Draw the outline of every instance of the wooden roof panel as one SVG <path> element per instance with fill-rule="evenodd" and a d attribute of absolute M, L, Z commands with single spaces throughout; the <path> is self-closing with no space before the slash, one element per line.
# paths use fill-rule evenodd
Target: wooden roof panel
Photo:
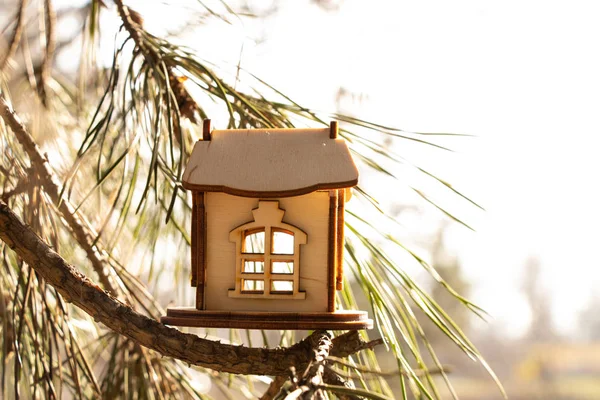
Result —
<path fill-rule="evenodd" d="M 324 129 L 263 129 L 241 130 L 212 130 L 210 141 L 197 141 L 183 176 L 183 186 L 188 189 L 204 191 L 220 191 L 236 195 L 252 197 L 280 197 L 300 195 L 321 189 L 334 189 L 352 187 L 358 183 L 358 172 L 343 138 L 331 139 L 329 127 Z"/>

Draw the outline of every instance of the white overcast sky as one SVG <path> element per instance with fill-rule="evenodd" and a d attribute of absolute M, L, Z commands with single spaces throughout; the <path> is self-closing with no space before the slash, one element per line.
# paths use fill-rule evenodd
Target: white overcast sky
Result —
<path fill-rule="evenodd" d="M 509 334 L 518 335 L 528 323 L 528 312 L 519 288 L 525 258 L 538 255 L 543 266 L 542 285 L 551 292 L 555 323 L 565 333 L 573 332 L 575 315 L 600 283 L 600 262 L 597 254 L 600 222 L 598 136 L 600 132 L 600 3 L 593 1 L 511 1 L 378 1 L 342 0 L 340 10 L 328 13 L 306 1 L 283 0 L 275 17 L 262 21 L 228 24 L 212 23 L 191 44 L 203 58 L 217 62 L 223 59 L 236 64 L 243 46 L 241 65 L 303 104 L 322 110 L 333 110 L 335 93 L 340 86 L 368 96 L 364 103 L 350 110 L 358 117 L 414 131 L 469 133 L 478 138 L 443 142 L 458 151 L 452 154 L 435 151 L 403 150 L 401 142 L 397 151 L 432 170 L 485 207 L 487 213 L 466 212 L 467 222 L 476 228 L 475 234 L 463 228 L 452 229 L 451 243 L 475 288 L 471 297 L 490 312 L 496 324 Z M 143 1 L 130 1 L 146 18 L 148 27 L 159 33 L 167 20 L 174 26 L 178 3 L 151 13 Z M 381 187 L 381 196 L 402 201 L 402 192 L 394 186 Z"/>

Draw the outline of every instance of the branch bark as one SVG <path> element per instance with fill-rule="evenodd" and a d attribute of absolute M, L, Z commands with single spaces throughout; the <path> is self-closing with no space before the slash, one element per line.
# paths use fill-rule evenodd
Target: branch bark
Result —
<path fill-rule="evenodd" d="M 62 296 L 101 323 L 141 345 L 154 350 L 166 356 L 176 358 L 188 363 L 223 372 L 260 375 L 287 376 L 291 366 L 301 369 L 305 368 L 314 357 L 314 349 L 318 347 L 319 335 L 311 335 L 300 342 L 288 348 L 265 349 L 230 345 L 199 338 L 195 335 L 183 333 L 173 328 L 164 325 L 137 312 L 106 292 L 71 265 L 45 243 L 28 227 L 20 219 L 5 203 L 0 202 L 0 239 L 8 245 L 41 276 L 50 284 L 55 287 Z M 333 339 L 330 355 L 344 357 L 364 349 L 373 347 L 381 343 L 381 340 L 365 343 L 357 331 L 351 331 Z"/>
<path fill-rule="evenodd" d="M 355 389 L 355 388 L 351 381 L 347 381 L 341 377 L 332 370 L 330 368 L 326 368 L 323 374 L 323 379 L 326 384 L 331 385 L 342 387 L 349 389 Z M 339 394 L 338 392 L 337 397 L 341 400 L 360 400 L 363 398 L 350 394 Z"/>
<path fill-rule="evenodd" d="M 300 382 L 302 393 L 299 398 L 304 400 L 317 399 L 324 399 L 323 393 L 319 388 L 323 383 L 324 366 L 332 347 L 332 337 L 330 333 L 326 331 L 316 331 L 314 335 L 318 335 L 318 344 L 314 351 L 313 358 L 303 378 Z"/>

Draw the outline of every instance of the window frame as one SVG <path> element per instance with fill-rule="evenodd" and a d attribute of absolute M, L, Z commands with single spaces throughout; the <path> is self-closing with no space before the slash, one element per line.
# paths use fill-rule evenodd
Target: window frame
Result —
<path fill-rule="evenodd" d="M 306 293 L 300 290 L 299 282 L 300 272 L 300 245 L 306 244 L 307 234 L 297 227 L 283 222 L 284 210 L 280 209 L 278 201 L 258 201 L 258 207 L 252 211 L 255 220 L 239 226 L 230 232 L 230 241 L 236 243 L 236 277 L 235 288 L 229 290 L 228 296 L 234 298 L 288 299 L 301 300 L 306 298 Z M 294 240 L 293 254 L 278 254 L 273 251 L 273 240 L 275 232 L 282 232 L 292 235 Z M 264 231 L 264 253 L 245 253 L 245 241 L 247 236 Z M 273 273 L 273 262 L 293 262 L 293 273 Z M 244 265 L 245 261 L 253 261 L 264 262 L 263 273 L 249 272 L 244 272 Z M 292 282 L 292 291 L 272 291 L 272 281 L 285 281 Z M 250 290 L 243 290 L 245 280 L 263 281 L 263 291 Z"/>

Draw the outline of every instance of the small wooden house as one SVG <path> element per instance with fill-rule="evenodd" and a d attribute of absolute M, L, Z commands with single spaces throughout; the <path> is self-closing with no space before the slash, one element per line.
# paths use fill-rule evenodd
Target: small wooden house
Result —
<path fill-rule="evenodd" d="M 161 320 L 169 325 L 261 329 L 362 329 L 373 325 L 364 311 L 335 311 L 335 291 L 342 289 L 344 206 L 350 195 L 350 188 L 358 183 L 358 172 L 344 140 L 337 137 L 337 122 L 324 129 L 284 129 L 210 130 L 210 120 L 204 122 L 203 139 L 196 143 L 183 176 L 183 186 L 193 193 L 191 283 L 196 289 L 196 307 L 170 308 Z"/>

